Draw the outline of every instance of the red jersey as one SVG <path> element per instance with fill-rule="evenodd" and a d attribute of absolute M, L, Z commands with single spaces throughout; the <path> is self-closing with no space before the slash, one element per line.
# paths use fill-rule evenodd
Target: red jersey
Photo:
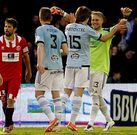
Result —
<path fill-rule="evenodd" d="M 25 39 L 26 38 L 21 37 L 17 35 L 15 35 L 14 41 L 10 42 L 3 36 L 0 37 L 0 73 L 2 74 L 3 78 L 7 79 L 13 76 L 23 77 L 22 76 L 22 54 L 28 51 L 28 47 L 27 47 L 28 45 Z"/>

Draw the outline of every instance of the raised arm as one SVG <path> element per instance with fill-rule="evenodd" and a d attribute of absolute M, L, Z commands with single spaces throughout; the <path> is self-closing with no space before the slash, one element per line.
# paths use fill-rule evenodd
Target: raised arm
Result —
<path fill-rule="evenodd" d="M 108 40 L 109 38 L 113 37 L 115 33 L 122 30 L 126 30 L 126 25 L 125 21 L 127 21 L 125 19 L 121 19 L 119 23 L 118 23 L 114 26 L 113 27 L 111 31 L 107 34 L 101 36 L 100 39 L 100 40 L 104 42 Z"/>
<path fill-rule="evenodd" d="M 130 15 L 132 13 L 132 9 L 128 7 L 121 7 L 120 9 L 123 16 L 123 17 L 127 19 Z"/>

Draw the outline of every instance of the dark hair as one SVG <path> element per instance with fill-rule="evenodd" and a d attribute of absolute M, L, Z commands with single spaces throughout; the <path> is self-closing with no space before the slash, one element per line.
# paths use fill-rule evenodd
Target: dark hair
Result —
<path fill-rule="evenodd" d="M 59 21 L 63 18 L 64 14 L 64 12 L 61 8 L 54 6 L 50 8 L 51 14 L 52 12 L 52 18 L 53 16 L 51 23 L 51 24 L 55 26 L 59 24 Z"/>
<path fill-rule="evenodd" d="M 5 23 L 7 23 L 12 24 L 13 28 L 18 28 L 18 23 L 16 19 L 12 18 L 6 18 Z"/>
<path fill-rule="evenodd" d="M 53 14 L 52 17 L 53 17 L 51 23 L 51 24 L 55 26 L 63 17 L 63 16 L 57 14 Z"/>
<path fill-rule="evenodd" d="M 91 10 L 85 6 L 82 6 L 78 7 L 78 8 L 75 13 L 76 19 L 76 23 L 82 22 L 89 18 L 91 15 Z"/>
<path fill-rule="evenodd" d="M 47 20 L 51 20 L 52 19 L 52 15 L 50 9 L 51 8 L 45 7 L 41 7 L 39 12 L 39 16 L 41 20 L 46 21 Z"/>

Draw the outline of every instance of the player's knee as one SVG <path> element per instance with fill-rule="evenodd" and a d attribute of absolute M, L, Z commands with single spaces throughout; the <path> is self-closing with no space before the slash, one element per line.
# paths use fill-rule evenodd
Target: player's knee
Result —
<path fill-rule="evenodd" d="M 100 106 L 102 107 L 106 107 L 107 106 L 105 101 L 103 97 L 99 97 L 100 99 Z"/>
<path fill-rule="evenodd" d="M 1 96 L 0 99 L 1 101 L 3 106 L 5 106 L 6 103 L 7 105 L 7 100 L 5 96 Z"/>
<path fill-rule="evenodd" d="M 36 99 L 37 98 L 43 96 L 44 94 L 44 93 L 40 91 L 36 91 L 35 94 Z"/>
<path fill-rule="evenodd" d="M 92 95 L 92 104 L 96 106 L 99 106 L 100 104 L 99 100 L 99 96 L 98 95 L 94 95 L 93 97 Z"/>
<path fill-rule="evenodd" d="M 15 103 L 14 99 L 7 99 L 7 107 L 9 108 L 13 108 L 14 107 L 14 103 Z"/>

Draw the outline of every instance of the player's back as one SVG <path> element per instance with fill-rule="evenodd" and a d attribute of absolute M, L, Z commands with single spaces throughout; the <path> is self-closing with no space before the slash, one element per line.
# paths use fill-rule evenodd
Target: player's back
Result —
<path fill-rule="evenodd" d="M 69 47 L 69 53 L 67 61 L 67 66 L 76 66 L 89 65 L 89 45 L 90 37 L 92 37 L 96 39 L 98 39 L 100 35 L 100 34 L 95 31 L 87 25 L 80 24 L 76 23 L 71 23 L 73 24 L 68 24 L 66 27 L 65 32 L 67 39 L 67 40 Z"/>
<path fill-rule="evenodd" d="M 58 29 L 52 25 L 46 25 L 48 24 L 40 26 L 36 30 L 36 35 L 37 39 L 36 42 L 40 41 L 44 43 L 45 47 L 45 57 L 44 62 L 43 62 L 45 66 L 49 69 L 62 69 L 62 62 L 61 55 L 60 51 L 61 45 L 63 42 L 66 42 L 65 36 L 64 36 L 63 32 L 62 32 Z"/>

